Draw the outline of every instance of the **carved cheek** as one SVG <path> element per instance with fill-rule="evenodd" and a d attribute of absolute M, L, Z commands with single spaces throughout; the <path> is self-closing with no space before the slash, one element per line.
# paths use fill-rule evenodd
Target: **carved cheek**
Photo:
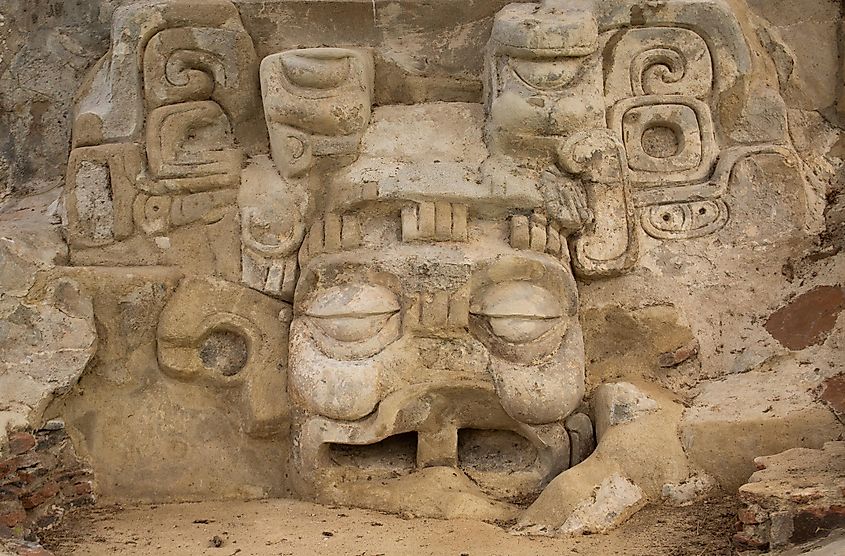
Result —
<path fill-rule="evenodd" d="M 497 127 L 510 131 L 517 131 L 539 133 L 547 126 L 549 109 L 547 100 L 540 97 L 527 99 L 513 92 L 505 91 L 493 101 L 491 112 L 491 119 Z"/>
<path fill-rule="evenodd" d="M 356 420 L 364 417 L 372 412 L 380 401 L 381 393 L 381 366 L 379 361 L 374 358 L 350 361 L 342 361 L 330 358 L 324 354 L 316 347 L 314 338 L 302 319 L 297 319 L 291 324 L 288 387 L 291 395 L 303 405 L 313 412 L 330 418 L 344 420 Z"/>
<path fill-rule="evenodd" d="M 556 135 L 568 132 L 579 131 L 586 128 L 599 128 L 604 127 L 603 116 L 603 107 L 598 106 L 594 99 L 582 95 L 580 96 L 564 96 L 550 103 L 549 133 Z"/>
<path fill-rule="evenodd" d="M 505 411 L 516 420 L 533 425 L 544 424 L 562 420 L 575 410 L 583 397 L 585 392 L 584 357 L 583 341 L 580 326 L 575 325 L 570 329 L 559 350 L 553 357 L 535 365 L 524 365 L 493 357 L 491 361 L 491 370 L 498 395 Z"/>

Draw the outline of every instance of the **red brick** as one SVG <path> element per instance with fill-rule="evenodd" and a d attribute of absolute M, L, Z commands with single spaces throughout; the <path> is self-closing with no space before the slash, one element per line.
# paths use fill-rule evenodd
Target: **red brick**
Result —
<path fill-rule="evenodd" d="M 733 541 L 737 544 L 745 546 L 763 549 L 768 547 L 768 542 L 762 539 L 758 531 L 747 528 L 739 533 L 733 534 Z"/>
<path fill-rule="evenodd" d="M 18 456 L 15 460 L 15 464 L 17 467 L 17 469 L 24 469 L 41 465 L 42 459 L 37 453 L 33 452 L 29 452 Z"/>
<path fill-rule="evenodd" d="M 32 509 L 42 504 L 57 494 L 60 489 L 59 485 L 55 482 L 49 482 L 31 494 L 21 497 L 21 503 L 25 509 Z"/>
<path fill-rule="evenodd" d="M 77 495 L 89 494 L 93 491 L 92 484 L 89 480 L 84 482 L 81 482 L 74 485 L 74 493 Z"/>
<path fill-rule="evenodd" d="M 754 509 L 748 508 L 741 508 L 738 513 L 738 517 L 741 523 L 746 524 L 757 524 L 764 520 L 758 514 Z"/>
<path fill-rule="evenodd" d="M 17 469 L 17 458 L 15 457 L 0 460 L 0 478 L 4 477 Z"/>
<path fill-rule="evenodd" d="M 16 556 L 54 556 L 52 552 L 49 551 L 42 547 L 38 546 L 39 547 L 19 547 L 16 552 Z"/>
<path fill-rule="evenodd" d="M 27 516 L 21 504 L 16 501 L 0 501 L 0 524 L 10 528 L 13 528 L 19 525 L 25 520 Z"/>
<path fill-rule="evenodd" d="M 14 455 L 24 454 L 36 446 L 36 438 L 32 434 L 25 432 L 13 432 L 8 435 L 10 452 Z"/>

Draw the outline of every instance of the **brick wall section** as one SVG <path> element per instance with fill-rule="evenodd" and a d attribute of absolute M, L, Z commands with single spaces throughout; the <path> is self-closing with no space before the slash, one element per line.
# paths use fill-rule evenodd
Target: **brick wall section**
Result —
<path fill-rule="evenodd" d="M 61 421 L 50 421 L 45 429 L 34 432 L 18 431 L 8 433 L 8 449 L 0 457 L 0 539 L 35 541 L 38 531 L 50 528 L 59 521 L 66 511 L 73 508 L 92 505 L 94 501 L 92 472 L 77 455 Z"/>

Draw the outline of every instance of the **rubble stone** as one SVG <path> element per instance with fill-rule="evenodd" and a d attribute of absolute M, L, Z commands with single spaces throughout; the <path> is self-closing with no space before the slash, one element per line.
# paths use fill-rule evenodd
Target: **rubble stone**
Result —
<path fill-rule="evenodd" d="M 775 455 L 756 458 L 755 463 L 758 469 L 751 477 L 749 482 L 739 488 L 739 496 L 744 505 L 739 514 L 741 529 L 734 538 L 737 543 L 762 548 L 780 548 L 793 544 L 800 544 L 827 536 L 836 529 L 845 526 L 845 442 L 829 442 L 820 450 L 797 448 Z"/>

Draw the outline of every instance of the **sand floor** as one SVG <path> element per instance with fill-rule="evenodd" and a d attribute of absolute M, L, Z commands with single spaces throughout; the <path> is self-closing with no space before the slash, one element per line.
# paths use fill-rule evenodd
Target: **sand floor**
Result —
<path fill-rule="evenodd" d="M 356 509 L 321 506 L 296 500 L 277 500 L 189 503 L 134 507 L 111 506 L 69 514 L 59 528 L 42 534 L 43 543 L 58 555 L 166 555 L 170 556 L 327 555 L 385 556 L 400 555 L 489 555 L 516 556 L 542 554 L 569 555 L 670 556 L 716 556 L 733 554 L 730 540 L 736 513 L 736 501 L 731 498 L 718 498 L 687 508 L 647 507 L 613 533 L 561 539 L 515 536 L 495 525 L 469 520 L 444 521 L 431 519 L 409 518 Z"/>

